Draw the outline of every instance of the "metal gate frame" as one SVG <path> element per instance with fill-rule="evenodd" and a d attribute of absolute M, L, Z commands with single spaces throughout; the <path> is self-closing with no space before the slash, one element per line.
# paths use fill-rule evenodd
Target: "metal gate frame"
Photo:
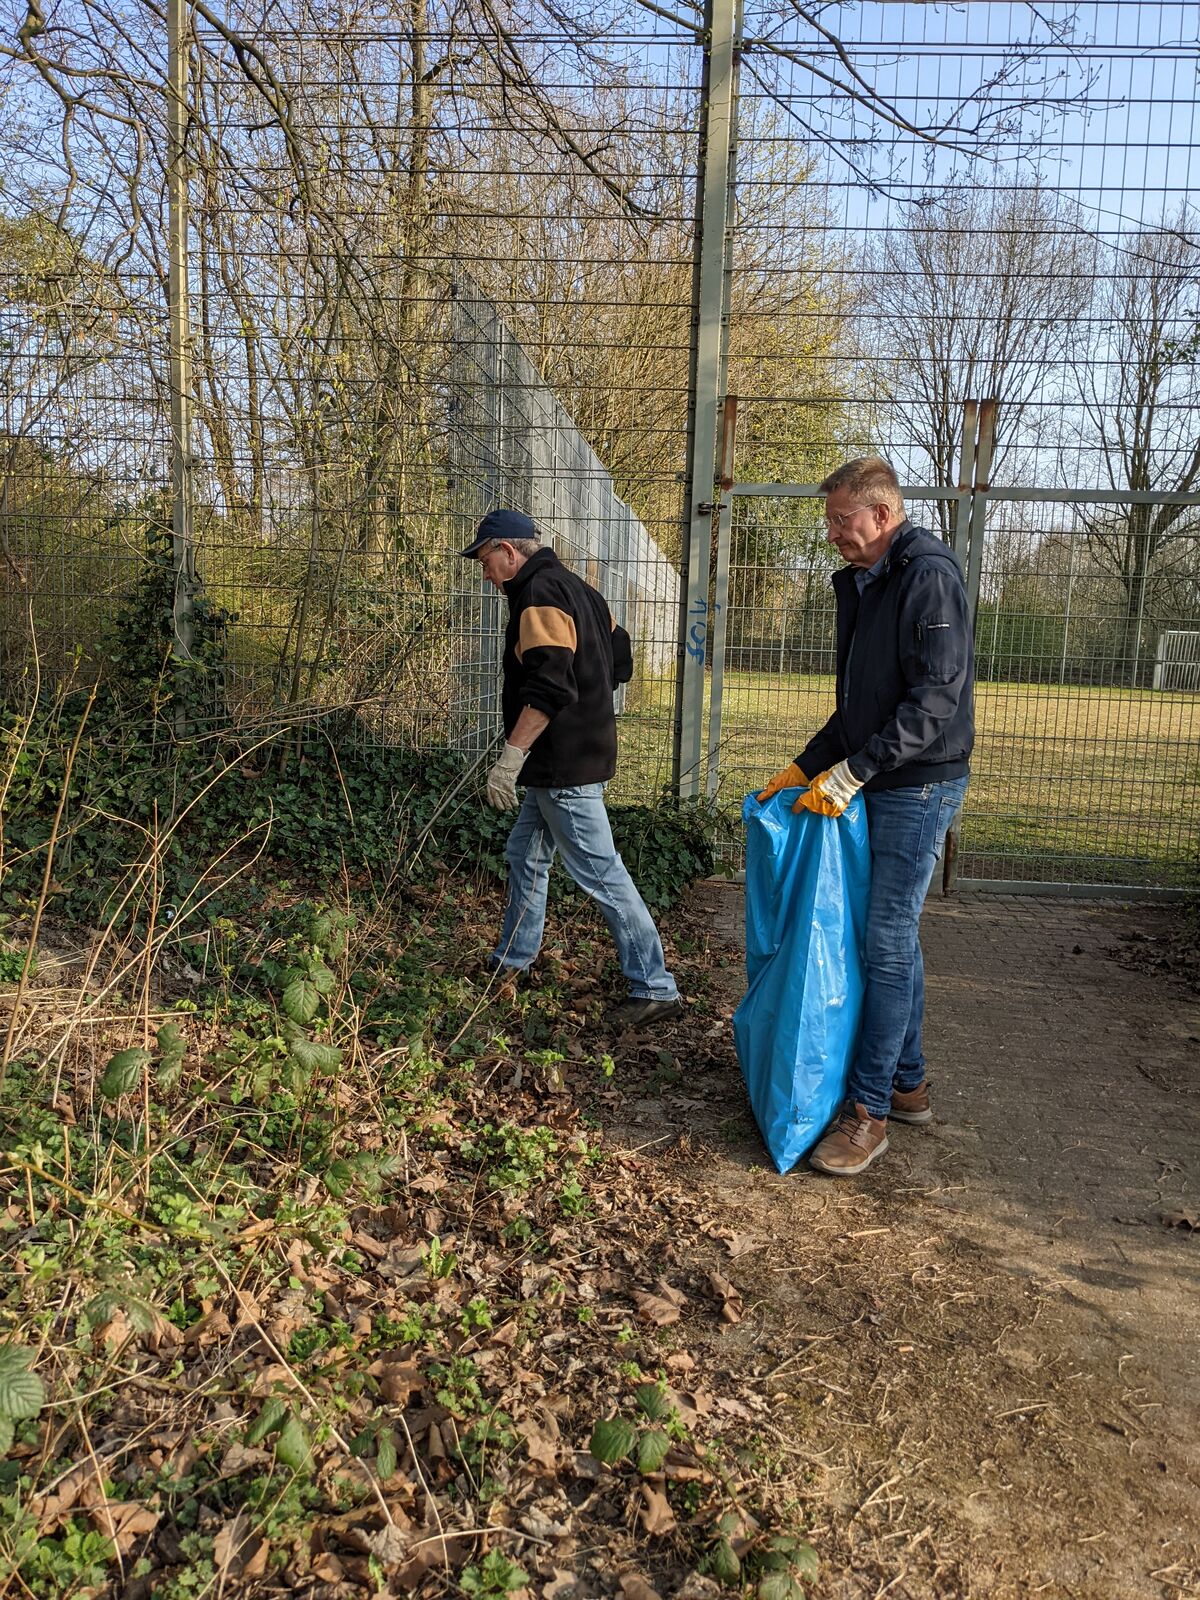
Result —
<path fill-rule="evenodd" d="M 973 621 L 978 617 L 989 503 L 1052 503 L 1082 505 L 1200 505 L 1200 495 L 1130 491 L 998 486 L 989 483 L 997 408 L 995 400 L 964 402 L 963 439 L 957 488 L 904 485 L 901 490 L 906 502 L 951 502 L 954 506 L 954 551 L 964 569 Z M 822 491 L 817 483 L 732 481 L 738 397 L 725 396 L 717 498 L 708 510 L 716 542 L 712 594 L 696 617 L 714 619 L 694 675 L 702 682 L 706 664 L 710 670 L 710 708 L 702 785 L 699 772 L 690 794 L 716 798 L 720 779 L 724 675 L 726 666 L 725 629 L 729 592 L 733 499 L 741 498 L 822 499 Z M 959 877 L 955 870 L 958 830 L 952 830 L 944 858 L 943 893 L 950 893 L 955 885 L 987 893 L 1149 900 L 1177 900 L 1190 896 L 1188 888 L 1148 885 L 1119 886 L 1056 881 Z"/>

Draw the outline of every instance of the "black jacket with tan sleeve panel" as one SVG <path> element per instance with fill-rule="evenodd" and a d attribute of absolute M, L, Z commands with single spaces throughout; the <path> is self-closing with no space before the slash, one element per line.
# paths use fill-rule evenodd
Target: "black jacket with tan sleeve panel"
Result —
<path fill-rule="evenodd" d="M 603 596 L 564 566 L 551 550 L 544 549 L 531 556 L 504 586 L 510 609 L 503 660 L 502 710 L 506 735 L 511 734 L 524 706 L 542 710 L 551 720 L 530 751 L 517 782 L 532 787 L 565 787 L 609 781 L 615 771 L 617 745 L 613 695 L 616 686 L 632 677 L 632 651 L 628 633 L 616 623 Z"/>

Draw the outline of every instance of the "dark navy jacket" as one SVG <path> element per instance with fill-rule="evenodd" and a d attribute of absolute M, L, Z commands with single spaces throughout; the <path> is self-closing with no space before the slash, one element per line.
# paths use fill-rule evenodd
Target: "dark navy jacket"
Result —
<path fill-rule="evenodd" d="M 902 522 L 885 557 L 882 572 L 860 592 L 851 566 L 833 576 L 837 610 L 837 707 L 832 717 L 794 760 L 810 779 L 844 759 L 868 791 L 923 785 L 966 775 L 974 740 L 972 624 L 962 572 L 951 549 L 927 530 Z"/>
<path fill-rule="evenodd" d="M 503 660 L 502 712 L 506 735 L 511 733 L 525 705 L 548 714 L 551 722 L 533 744 L 517 781 L 532 787 L 564 787 L 605 782 L 615 774 L 617 743 L 613 696 L 615 687 L 633 676 L 630 636 L 615 621 L 603 596 L 559 562 L 553 550 L 543 548 L 530 557 L 504 587 L 510 605 Z"/>

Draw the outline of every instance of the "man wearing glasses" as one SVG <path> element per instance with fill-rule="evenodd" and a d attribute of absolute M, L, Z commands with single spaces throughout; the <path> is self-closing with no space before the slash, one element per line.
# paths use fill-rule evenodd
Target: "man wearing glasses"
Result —
<path fill-rule="evenodd" d="M 812 1167 L 835 1176 L 855 1176 L 887 1150 L 887 1119 L 919 1124 L 933 1120 L 922 1049 L 924 976 L 918 929 L 923 902 L 945 834 L 965 796 L 973 737 L 973 642 L 971 618 L 962 571 L 948 545 L 907 519 L 896 473 L 884 459 L 869 457 L 848 461 L 824 481 L 827 536 L 848 565 L 833 576 L 837 616 L 836 708 L 829 720 L 788 767 L 771 779 L 760 801 L 789 786 L 808 786 L 792 808 L 837 818 L 860 789 L 864 791 L 872 859 L 872 885 L 866 933 L 864 1010 L 856 1054 L 850 1066 L 845 1107 L 809 1157 Z"/>
<path fill-rule="evenodd" d="M 613 696 L 616 686 L 633 676 L 629 634 L 616 623 L 603 596 L 562 565 L 553 551 L 540 545 L 533 520 L 519 511 L 495 510 L 483 519 L 461 556 L 479 561 L 484 578 L 507 596 L 509 608 L 503 659 L 502 709 L 506 743 L 487 780 L 487 802 L 498 810 L 519 810 L 505 849 L 510 883 L 502 931 L 490 963 L 495 970 L 527 970 L 538 954 L 542 941 L 550 865 L 557 851 L 572 878 L 599 906 L 615 942 L 630 996 L 609 1018 L 618 1027 L 641 1027 L 680 1017 L 683 1007 L 653 920 L 614 845 L 604 801 L 604 787 L 615 771 L 617 743 Z"/>

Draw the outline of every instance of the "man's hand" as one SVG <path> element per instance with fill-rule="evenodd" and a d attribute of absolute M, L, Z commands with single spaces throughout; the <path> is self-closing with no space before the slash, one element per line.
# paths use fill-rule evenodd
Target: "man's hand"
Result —
<path fill-rule="evenodd" d="M 757 802 L 763 803 L 783 789 L 807 785 L 808 779 L 801 769 L 793 762 L 770 779 L 763 791 L 757 795 Z"/>
<path fill-rule="evenodd" d="M 805 793 L 799 797 L 792 809 L 795 813 L 805 809 L 822 816 L 833 817 L 841 816 L 865 781 L 855 778 L 851 772 L 847 761 L 843 760 L 830 769 L 816 776 Z"/>
<path fill-rule="evenodd" d="M 498 810 L 510 810 L 518 807 L 519 799 L 516 790 L 516 781 L 526 760 L 527 752 L 517 746 L 506 743 L 502 753 L 488 774 L 486 792 L 488 804 Z"/>

